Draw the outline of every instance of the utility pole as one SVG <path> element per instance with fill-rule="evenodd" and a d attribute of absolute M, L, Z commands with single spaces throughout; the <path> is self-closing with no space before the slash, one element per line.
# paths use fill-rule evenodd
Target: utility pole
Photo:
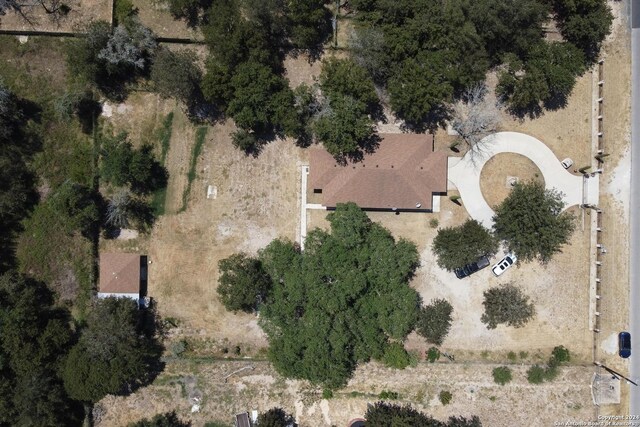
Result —
<path fill-rule="evenodd" d="M 594 362 L 595 365 L 601 367 L 618 379 L 623 378 L 629 383 L 634 384 L 632 385 L 638 386 L 638 384 L 625 376 L 602 364 L 598 362 Z"/>

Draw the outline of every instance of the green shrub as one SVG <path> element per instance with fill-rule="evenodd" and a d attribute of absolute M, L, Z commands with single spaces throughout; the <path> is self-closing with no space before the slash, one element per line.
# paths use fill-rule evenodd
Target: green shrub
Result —
<path fill-rule="evenodd" d="M 425 338 L 430 344 L 441 345 L 449 331 L 451 325 L 453 308 L 450 303 L 443 299 L 433 299 L 430 304 L 421 308 L 416 325 L 416 332 Z"/>
<path fill-rule="evenodd" d="M 437 228 L 439 224 L 439 220 L 436 218 L 431 218 L 429 222 L 430 227 L 435 229 L 436 228 Z"/>
<path fill-rule="evenodd" d="M 115 8 L 114 13 L 116 24 L 120 24 L 126 22 L 128 18 L 136 14 L 139 9 L 135 8 L 131 0 L 115 0 Z"/>
<path fill-rule="evenodd" d="M 397 400 L 399 397 L 399 393 L 390 391 L 384 390 L 377 396 L 381 399 L 384 400 Z"/>
<path fill-rule="evenodd" d="M 558 346 L 553 349 L 552 353 L 552 357 L 559 365 L 559 363 L 568 362 L 570 361 L 570 353 L 568 349 L 563 346 Z"/>
<path fill-rule="evenodd" d="M 505 366 L 501 366 L 493 369 L 493 377 L 495 382 L 501 385 L 504 385 L 512 380 L 512 376 L 511 369 Z"/>
<path fill-rule="evenodd" d="M 330 389 L 325 388 L 322 392 L 322 398 L 325 399 L 329 399 L 333 398 L 334 395 L 332 390 Z"/>
<path fill-rule="evenodd" d="M 519 357 L 522 359 L 526 359 L 529 355 L 529 353 L 525 351 L 520 351 L 519 353 Z"/>
<path fill-rule="evenodd" d="M 550 364 L 544 371 L 544 379 L 547 381 L 551 381 L 555 379 L 558 375 L 559 371 L 556 364 L 554 363 L 555 364 Z"/>
<path fill-rule="evenodd" d="M 398 369 L 403 369 L 409 365 L 411 361 L 410 356 L 404 348 L 403 344 L 397 343 L 391 343 L 386 347 L 385 352 L 382 358 L 382 361 L 386 366 Z"/>
<path fill-rule="evenodd" d="M 516 353 L 512 351 L 510 351 L 507 355 L 508 360 L 513 361 L 515 361 L 517 356 L 516 357 Z"/>
<path fill-rule="evenodd" d="M 541 384 L 545 379 L 545 369 L 538 365 L 533 365 L 527 372 L 527 379 L 530 383 L 535 384 Z"/>
<path fill-rule="evenodd" d="M 452 393 L 451 393 L 448 391 L 441 391 L 439 395 L 439 399 L 442 404 L 445 405 L 449 404 L 452 399 Z"/>
<path fill-rule="evenodd" d="M 418 351 L 414 350 L 408 352 L 409 358 L 409 366 L 413 367 L 417 366 L 420 360 L 420 354 Z"/>
<path fill-rule="evenodd" d="M 441 355 L 440 351 L 435 347 L 430 347 L 427 353 L 427 358 L 430 363 L 433 363 L 439 359 Z"/>

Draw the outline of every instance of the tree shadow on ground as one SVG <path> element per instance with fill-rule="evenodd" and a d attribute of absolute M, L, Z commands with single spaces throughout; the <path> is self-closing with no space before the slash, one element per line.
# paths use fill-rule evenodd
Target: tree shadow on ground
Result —
<path fill-rule="evenodd" d="M 404 124 L 400 127 L 405 132 L 421 133 L 430 132 L 434 132 L 439 128 L 446 128 L 447 123 L 451 118 L 451 108 L 444 104 L 440 104 L 433 107 L 425 117 L 419 122 L 403 119 L 405 118 L 399 116 L 400 119 L 404 120 Z"/>
<path fill-rule="evenodd" d="M 538 104 L 533 104 L 525 107 L 508 107 L 507 110 L 508 113 L 522 122 L 526 119 L 536 119 L 540 117 L 544 114 L 544 109 Z"/>
<path fill-rule="evenodd" d="M 77 116 L 81 126 L 82 132 L 88 135 L 92 134 L 95 128 L 97 120 L 102 112 L 102 105 L 90 95 L 89 96 L 85 95 L 79 102 L 76 109 Z"/>

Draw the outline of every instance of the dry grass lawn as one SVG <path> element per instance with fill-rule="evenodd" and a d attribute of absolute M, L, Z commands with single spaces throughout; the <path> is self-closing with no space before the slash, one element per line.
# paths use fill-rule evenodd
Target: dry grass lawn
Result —
<path fill-rule="evenodd" d="M 154 33 L 160 37 L 179 38 L 187 38 L 195 40 L 202 40 L 203 36 L 199 28 L 193 28 L 188 26 L 185 20 L 175 20 L 169 12 L 167 3 L 161 0 L 133 0 L 134 7 L 138 8 L 138 16 L 143 25 L 151 29 Z"/>
<path fill-rule="evenodd" d="M 508 195 L 512 187 L 512 178 L 516 178 L 520 182 L 526 182 L 534 180 L 544 184 L 544 180 L 537 166 L 530 160 L 524 156 L 512 153 L 500 153 L 489 159 L 481 171 L 480 184 L 482 193 L 489 206 L 494 207 L 501 203 Z"/>
<path fill-rule="evenodd" d="M 35 6 L 25 8 L 25 15 L 27 19 L 12 11 L 6 12 L 8 13 L 0 18 L 0 29 L 5 30 L 31 31 L 35 30 L 39 31 L 62 32 L 81 32 L 88 23 L 99 20 L 109 21 L 111 18 L 111 13 L 113 0 L 65 0 L 63 3 L 70 7 L 70 12 L 65 16 L 57 20 L 53 19 L 51 15 L 47 14 L 38 2 L 32 2 Z"/>
<path fill-rule="evenodd" d="M 263 411 L 278 405 L 293 414 L 301 427 L 330 426 L 345 426 L 349 420 L 364 415 L 368 403 L 377 400 L 377 395 L 384 390 L 400 393 L 398 403 L 408 403 L 438 419 L 447 419 L 450 415 L 479 416 L 484 426 L 503 427 L 530 425 L 553 425 L 554 421 L 570 419 L 585 420 L 594 418 L 589 385 L 591 367 L 574 366 L 561 368 L 561 374 L 554 382 L 537 385 L 530 385 L 526 379 L 526 366 L 511 364 L 513 379 L 506 387 L 495 384 L 491 372 L 497 365 L 489 363 L 476 364 L 443 362 L 432 364 L 422 363 L 404 370 L 391 370 L 374 363 L 359 368 L 347 387 L 335 393 L 333 399 L 322 400 L 321 390 L 301 381 L 286 380 L 275 373 L 268 363 L 256 361 L 218 361 L 211 363 L 198 363 L 194 361 L 170 363 L 154 384 L 128 397 L 107 397 L 98 405 L 107 410 L 96 426 L 123 426 L 127 423 L 171 408 L 176 410 L 182 418 L 192 421 L 194 426 L 201 426 L 208 421 L 217 420 L 230 424 L 233 414 L 253 410 Z M 450 391 L 454 397 L 449 405 L 443 406 L 438 399 L 439 391 Z M 190 412 L 193 396 L 202 396 L 201 411 L 195 414 Z M 232 376 L 225 383 L 224 378 L 230 373 L 244 367 L 254 367 Z"/>
<path fill-rule="evenodd" d="M 456 363 L 426 363 L 401 371 L 388 370 L 374 363 L 359 367 L 352 381 L 331 400 L 321 400 L 320 391 L 303 382 L 282 379 L 264 360 L 234 360 L 187 359 L 172 361 L 154 384 L 126 398 L 108 397 L 100 403 L 106 411 L 99 426 L 121 425 L 150 414 L 174 409 L 198 426 L 209 420 L 229 421 L 234 413 L 253 409 L 264 410 L 277 405 L 295 414 L 302 426 L 343 425 L 351 418 L 360 416 L 382 390 L 397 391 L 402 403 L 411 403 L 440 419 L 453 415 L 478 415 L 486 426 L 552 425 L 554 421 L 594 419 L 590 392 L 592 335 L 588 329 L 588 281 L 589 235 L 588 217 L 576 208 L 570 210 L 576 214 L 578 227 L 569 244 L 547 265 L 532 263 L 517 266 L 498 279 L 486 269 L 462 281 L 437 266 L 429 249 L 437 231 L 428 222 L 437 217 L 440 227 L 457 226 L 469 218 L 464 208 L 444 197 L 439 214 L 371 213 L 370 217 L 390 229 L 395 236 L 415 241 L 421 256 L 421 265 L 412 284 L 426 303 L 434 298 L 447 298 L 454 306 L 454 324 L 441 349 L 456 355 Z M 161 218 L 150 236 L 127 242 L 110 242 L 116 246 L 147 251 L 152 261 L 149 290 L 164 317 L 175 317 L 179 326 L 171 331 L 171 339 L 187 338 L 197 354 L 222 354 L 222 348 L 240 345 L 242 356 L 259 355 L 266 342 L 254 316 L 227 314 L 216 297 L 217 261 L 239 250 L 254 253 L 278 236 L 295 240 L 299 230 L 299 165 L 307 161 L 306 152 L 287 141 L 272 142 L 258 158 L 247 157 L 232 147 L 228 136 L 234 125 L 225 122 L 209 129 L 186 211 L 178 213 L 187 180 L 186 176 L 194 143 L 195 129 L 174 106 L 158 100 L 156 104 L 141 101 L 137 108 L 160 108 L 162 118 L 171 107 L 176 113 L 167 165 L 171 173 L 167 200 L 168 214 Z M 502 129 L 529 133 L 549 145 L 559 159 L 570 156 L 578 167 L 590 162 L 591 77 L 589 72 L 579 79 L 566 109 L 547 113 L 535 120 L 516 120 L 505 114 Z M 489 331 L 481 322 L 483 291 L 509 280 L 530 296 L 536 307 L 536 317 L 521 329 L 501 327 Z M 609 239 L 614 243 L 626 230 L 624 200 L 624 153 L 628 121 L 609 131 L 612 154 L 606 165 L 620 165 L 603 198 L 605 209 L 618 209 Z M 506 196 L 505 176 L 535 177 L 536 169 L 525 160 L 504 156 L 494 158 L 483 173 L 483 192 L 493 205 Z M 527 384 L 525 374 L 528 364 L 544 362 L 555 345 L 567 345 L 578 365 L 563 369 L 560 379 L 538 386 Z M 320 66 L 301 57 L 287 60 L 288 77 L 293 87 L 302 82 L 311 83 Z M 609 68 L 627 67 L 628 53 L 622 39 L 629 36 L 619 32 L 607 46 Z M 628 114 L 628 79 L 606 87 L 623 100 L 606 110 L 611 124 L 619 114 Z M 610 334 L 625 326 L 626 312 L 616 310 L 610 301 L 623 295 L 627 283 L 622 281 L 602 310 L 611 319 Z M 494 384 L 490 374 L 495 364 L 513 363 L 514 381 L 503 387 Z M 308 211 L 309 228 L 327 226 L 326 211 Z M 407 348 L 423 353 L 430 345 L 413 333 L 407 341 Z M 190 415 L 189 395 L 204 395 L 201 413 Z M 436 396 L 442 389 L 453 392 L 452 404 L 442 407 Z M 452 139 L 441 131 L 436 136 L 437 147 L 445 150 Z M 247 365 L 255 367 L 223 382 L 224 375 Z M 207 185 L 217 186 L 217 199 L 205 199 Z M 615 254 L 615 264 L 624 265 L 625 247 Z M 515 363 L 507 354 L 512 351 L 519 355 Z"/>
<path fill-rule="evenodd" d="M 616 18 L 616 24 L 604 47 L 604 77 L 606 81 L 602 91 L 605 98 L 603 107 L 604 144 L 606 153 L 611 153 L 605 159 L 603 180 L 601 178 L 600 197 L 600 205 L 604 211 L 601 238 L 601 242 L 607 249 L 607 253 L 602 257 L 601 280 L 602 278 L 600 309 L 602 313 L 600 326 L 601 332 L 597 337 L 596 357 L 608 366 L 625 373 L 629 372 L 629 360 L 621 359 L 617 354 L 617 333 L 629 329 L 629 240 L 630 140 L 631 106 L 630 87 L 630 42 L 629 25 L 626 19 L 627 2 L 609 2 Z M 605 406 L 601 409 L 601 413 L 614 415 L 628 413 L 628 388 L 632 386 L 623 382 L 621 389 L 621 404 Z"/>

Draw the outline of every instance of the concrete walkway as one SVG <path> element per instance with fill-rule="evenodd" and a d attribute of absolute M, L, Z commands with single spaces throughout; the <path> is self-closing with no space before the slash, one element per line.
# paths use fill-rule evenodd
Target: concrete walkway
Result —
<path fill-rule="evenodd" d="M 479 149 L 467 152 L 463 157 L 450 157 L 448 165 L 448 180 L 459 192 L 465 207 L 472 218 L 477 220 L 489 228 L 494 224 L 492 219 L 494 212 L 485 200 L 480 187 L 480 174 L 487 161 L 493 156 L 500 153 L 515 153 L 525 156 L 535 163 L 544 177 L 546 188 L 554 188 L 562 193 L 566 209 L 571 206 L 586 203 L 597 203 L 599 173 L 587 179 L 573 174 L 563 168 L 560 161 L 546 145 L 534 137 L 525 134 L 514 132 L 500 132 L 485 137 L 478 145 Z"/>
<path fill-rule="evenodd" d="M 309 172 L 309 165 L 300 165 L 301 173 L 301 184 L 300 219 L 299 241 L 301 249 L 303 250 L 307 232 L 307 180 Z"/>

